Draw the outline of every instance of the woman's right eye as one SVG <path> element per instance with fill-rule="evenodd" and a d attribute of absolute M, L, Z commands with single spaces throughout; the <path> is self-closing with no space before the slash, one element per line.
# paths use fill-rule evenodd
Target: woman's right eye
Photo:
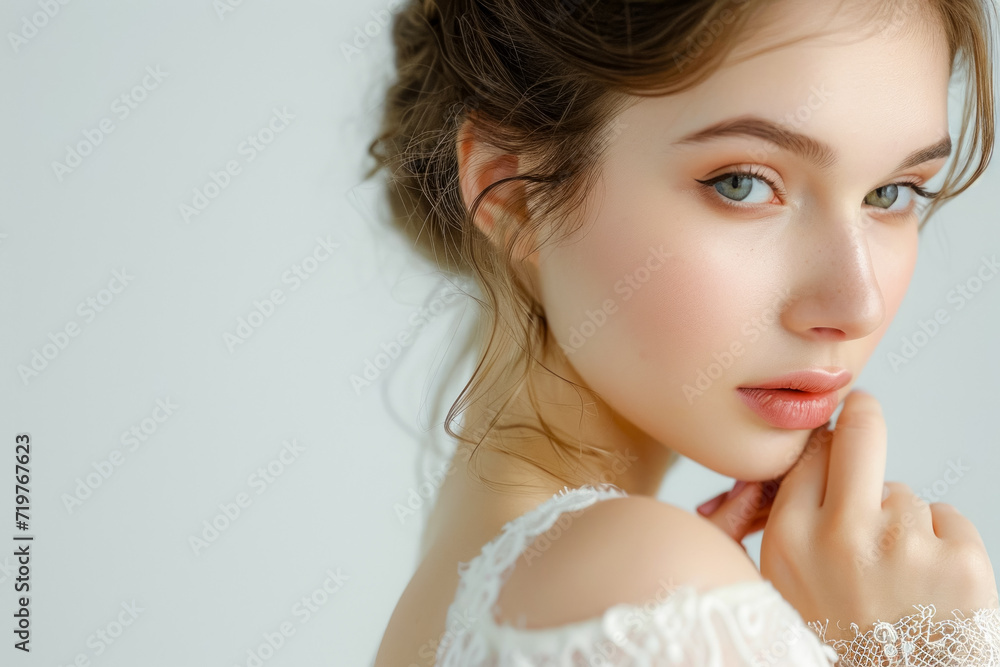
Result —
<path fill-rule="evenodd" d="M 726 174 L 716 179 L 709 180 L 706 184 L 711 186 L 724 198 L 743 203 L 752 204 L 763 204 L 772 200 L 776 194 L 770 184 L 762 177 L 747 173 L 735 172 L 737 173 Z"/>
<path fill-rule="evenodd" d="M 774 201 L 776 195 L 780 200 L 784 194 L 782 190 L 774 184 L 772 180 L 754 170 L 749 171 L 744 168 L 702 181 L 696 178 L 697 182 L 711 188 L 728 204 L 740 209 L 747 205 L 765 204 Z"/>

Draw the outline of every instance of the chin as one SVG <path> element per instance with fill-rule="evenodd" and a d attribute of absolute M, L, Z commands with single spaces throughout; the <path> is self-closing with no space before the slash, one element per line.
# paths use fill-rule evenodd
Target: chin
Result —
<path fill-rule="evenodd" d="M 756 474 L 752 479 L 748 478 L 747 481 L 763 481 L 780 478 L 793 468 L 800 458 L 805 449 L 811 431 L 795 431 L 789 433 L 789 438 L 785 439 L 782 447 L 774 452 L 774 456 L 762 460 L 766 467 L 757 466 Z"/>
<path fill-rule="evenodd" d="M 723 475 L 748 482 L 773 480 L 781 477 L 793 468 L 805 449 L 811 431 L 786 431 L 783 437 L 772 429 L 765 434 L 760 434 L 755 438 L 740 439 L 742 443 L 739 452 L 726 451 L 729 447 L 719 448 L 723 455 L 720 460 L 712 462 L 698 462 Z"/>

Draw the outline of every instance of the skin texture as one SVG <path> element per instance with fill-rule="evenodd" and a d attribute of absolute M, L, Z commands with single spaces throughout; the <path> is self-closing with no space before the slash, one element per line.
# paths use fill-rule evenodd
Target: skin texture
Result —
<path fill-rule="evenodd" d="M 522 257 L 530 283 L 544 307 L 555 340 L 544 360 L 550 369 L 597 392 L 580 418 L 581 395 L 562 381 L 534 373 L 530 380 L 548 421 L 564 434 L 621 455 L 627 464 L 612 472 L 599 465 L 590 470 L 595 480 L 612 481 L 632 495 L 655 496 L 664 478 L 670 449 L 737 480 L 766 481 L 786 475 L 803 453 L 811 430 L 785 430 L 765 422 L 742 403 L 735 389 L 797 370 L 845 367 L 856 379 L 897 312 L 908 286 L 918 254 L 917 197 L 903 184 L 890 211 L 864 202 L 875 189 L 905 180 L 925 185 L 945 164 L 944 157 L 899 170 L 901 160 L 947 137 L 948 55 L 944 37 L 933 18 L 911 13 L 899 28 L 875 34 L 863 17 L 822 3 L 785 0 L 761 15 L 758 25 L 765 27 L 737 46 L 725 67 L 691 90 L 664 98 L 637 98 L 615 121 L 601 176 L 580 213 L 585 225 L 574 237 Z M 466 452 L 461 447 L 428 523 L 424 570 L 440 562 L 439 575 L 418 573 L 401 600 L 386 635 L 396 637 L 397 657 L 444 631 L 444 613 L 453 591 L 455 561 L 470 559 L 507 522 L 562 489 L 563 482 L 512 457 L 483 452 L 476 469 L 495 482 L 516 484 L 519 493 L 491 492 L 465 471 Z M 701 143 L 677 143 L 682 137 L 722 121 L 753 115 L 779 123 L 828 145 L 836 155 L 821 165 L 757 137 L 729 136 Z M 519 160 L 476 141 L 465 127 L 458 139 L 461 187 L 467 206 L 490 182 L 519 173 Z M 702 182 L 740 168 L 749 167 L 777 184 L 775 189 L 756 179 L 742 208 Z M 495 189 L 475 222 L 500 243 L 507 212 L 517 211 L 518 187 Z M 693 398 L 684 388 L 737 343 L 743 348 L 724 372 Z M 564 466 L 542 439 L 528 433 L 503 443 L 508 449 L 529 452 L 557 469 Z M 529 595 L 536 579 L 518 581 L 516 570 L 503 606 L 512 615 L 545 599 Z M 610 299 L 616 307 L 579 347 L 571 335 Z M 596 608 L 617 597 L 599 586 L 637 591 L 631 583 L 593 576 Z M 761 55 L 751 55 L 769 44 L 822 30 L 825 34 Z M 567 620 L 569 611 L 539 610 L 538 625 Z M 420 590 L 444 591 L 432 608 L 418 598 Z M 718 541 L 685 542 L 685 550 L 719 548 Z M 513 407 L 521 422 L 531 418 L 520 397 Z M 746 563 L 728 557 L 744 579 Z M 739 527 L 736 538 L 764 524 Z M 707 556 L 707 573 L 720 567 Z M 635 530 L 652 529 L 643 518 Z M 854 381 L 837 396 L 843 401 Z"/>
<path fill-rule="evenodd" d="M 916 193 L 903 185 L 890 209 L 914 211 L 900 216 L 863 202 L 875 188 L 903 181 L 925 184 L 945 165 L 944 157 L 896 171 L 904 157 L 947 138 L 947 53 L 943 37 L 912 21 L 893 33 L 869 35 L 849 13 L 820 37 L 731 65 L 690 91 L 672 97 L 639 100 L 607 129 L 612 138 L 599 184 L 590 192 L 580 233 L 525 260 L 557 343 L 546 357 L 547 366 L 600 394 L 577 431 L 573 413 L 545 415 L 573 435 L 615 452 L 640 449 L 638 469 L 655 472 L 664 464 L 657 447 L 670 448 L 720 473 L 741 480 L 761 481 L 782 477 L 800 456 L 810 431 L 777 429 L 750 412 L 734 390 L 796 369 L 846 369 L 856 378 L 892 321 L 905 294 L 918 255 Z M 726 137 L 703 143 L 677 143 L 681 138 L 721 121 L 754 116 L 764 118 L 828 144 L 836 156 L 819 165 L 756 137 Z M 802 2 L 787 2 L 760 23 L 769 26 L 735 49 L 734 62 L 779 39 L 829 28 L 834 16 Z M 749 168 L 776 183 L 775 189 L 755 178 L 744 209 L 731 207 L 721 193 L 698 183 L 736 169 Z M 763 526 L 767 508 L 747 525 L 717 520 L 736 540 Z M 545 382 L 552 401 L 571 405 L 579 400 L 574 391 L 556 382 Z M 660 481 L 654 477 L 629 490 L 627 478 L 614 480 L 632 493 L 655 493 Z M 586 339 L 572 336 L 604 309 L 607 318 Z M 492 179 L 514 175 L 513 163 L 493 161 Z M 704 377 L 726 363 L 722 377 Z M 841 401 L 853 387 L 853 381 L 837 395 Z M 537 440 L 524 446 L 537 455 Z"/>
<path fill-rule="evenodd" d="M 573 237 L 524 257 L 523 266 L 545 310 L 555 341 L 544 360 L 550 368 L 600 394 L 581 418 L 577 409 L 551 408 L 544 414 L 558 428 L 593 445 L 640 457 L 631 468 L 651 472 L 623 476 L 615 481 L 633 493 L 655 493 L 662 479 L 663 449 L 672 449 L 722 474 L 741 480 L 761 481 L 780 477 L 792 467 L 804 448 L 810 430 L 785 430 L 764 422 L 743 404 L 735 389 L 796 370 L 844 368 L 857 377 L 894 317 L 907 289 L 918 255 L 918 196 L 900 184 L 896 203 L 865 204 L 874 189 L 904 181 L 926 184 L 946 163 L 943 157 L 897 171 L 902 159 L 947 137 L 948 61 L 946 43 L 935 20 L 913 14 L 901 28 L 875 34 L 859 14 L 823 12 L 815 3 L 781 2 L 760 18 L 764 29 L 738 45 L 727 66 L 690 91 L 668 97 L 639 99 L 615 119 L 601 177 L 580 214 L 585 224 Z M 730 136 L 701 143 L 677 143 L 681 138 L 721 121 L 752 116 L 763 117 L 829 145 L 836 156 L 819 165 L 757 137 Z M 517 173 L 518 158 L 496 154 L 463 131 L 458 144 L 463 194 L 468 204 L 488 183 Z M 749 166 L 778 185 L 774 189 L 755 177 L 749 196 L 737 203 L 699 182 L 728 173 Z M 513 187 L 492 196 L 476 224 L 499 240 L 497 211 L 513 210 L 518 191 Z M 579 393 L 560 381 L 532 379 L 542 404 L 580 405 Z M 824 30 L 823 34 L 760 56 L 751 55 L 777 40 Z M 586 339 L 572 336 L 611 300 L 613 309 Z M 731 354 L 725 371 L 696 393 L 698 376 Z M 498 457 L 487 471 L 504 479 L 513 466 Z M 542 499 L 562 485 L 535 474 Z M 538 455 L 538 441 L 525 438 L 517 446 Z M 838 392 L 842 401 L 853 382 Z"/>
<path fill-rule="evenodd" d="M 889 325 L 904 296 L 918 254 L 917 216 L 895 218 L 861 202 L 872 189 L 906 178 L 928 179 L 943 165 L 943 159 L 896 173 L 893 169 L 909 152 L 937 143 L 946 133 L 947 56 L 942 44 L 930 50 L 924 36 L 902 40 L 829 44 L 817 41 L 774 52 L 724 70 L 703 85 L 681 95 L 639 102 L 620 116 L 624 129 L 609 151 L 602 184 L 593 190 L 586 231 L 571 243 L 541 251 L 538 264 L 542 301 L 557 341 L 568 346 L 571 327 L 579 327 L 606 298 L 615 300 L 619 308 L 582 346 L 568 357 L 585 384 L 606 397 L 609 407 L 657 441 L 722 474 L 745 480 L 767 480 L 786 472 L 801 452 L 809 431 L 777 429 L 745 408 L 734 389 L 803 368 L 843 367 L 857 377 Z M 813 90 L 827 91 L 829 96 L 799 129 L 836 148 L 840 159 L 826 171 L 758 139 L 730 137 L 699 145 L 675 145 L 676 139 L 722 120 L 752 114 L 778 120 L 819 98 Z M 697 183 L 744 164 L 759 164 L 763 174 L 779 182 L 788 194 L 782 199 L 762 183 L 755 183 L 749 198 L 762 202 L 740 210 L 728 206 L 722 195 Z M 683 389 L 736 343 L 745 350 L 711 386 L 691 401 Z M 628 299 L 613 286 L 626 275 L 641 277 L 652 248 L 662 248 L 669 257 Z"/>

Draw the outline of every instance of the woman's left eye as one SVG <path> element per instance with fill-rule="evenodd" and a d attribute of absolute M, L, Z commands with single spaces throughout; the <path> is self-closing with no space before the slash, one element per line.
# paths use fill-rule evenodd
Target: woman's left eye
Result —
<path fill-rule="evenodd" d="M 864 203 L 873 206 L 889 211 L 905 211 L 917 195 L 923 192 L 916 184 L 902 183 L 896 183 L 880 187 L 874 190 L 865 197 Z M 903 202 L 900 206 L 892 207 L 899 202 Z"/>

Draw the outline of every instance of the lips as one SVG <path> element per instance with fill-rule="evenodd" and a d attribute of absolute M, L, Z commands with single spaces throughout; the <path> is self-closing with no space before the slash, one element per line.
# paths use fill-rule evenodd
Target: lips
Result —
<path fill-rule="evenodd" d="M 839 403 L 837 392 L 851 382 L 852 374 L 845 369 L 812 369 L 792 373 L 737 388 L 740 397 L 750 410 L 770 425 L 786 429 L 811 429 L 819 427 L 828 421 Z"/>

